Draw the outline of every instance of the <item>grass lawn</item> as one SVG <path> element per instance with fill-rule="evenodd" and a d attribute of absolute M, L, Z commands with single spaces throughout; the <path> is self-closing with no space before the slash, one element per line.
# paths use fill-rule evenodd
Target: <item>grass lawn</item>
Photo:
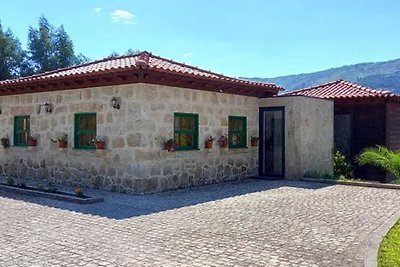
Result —
<path fill-rule="evenodd" d="M 380 245 L 378 253 L 378 267 L 385 267 L 400 266 L 400 219 L 397 222 L 384 238 Z"/>

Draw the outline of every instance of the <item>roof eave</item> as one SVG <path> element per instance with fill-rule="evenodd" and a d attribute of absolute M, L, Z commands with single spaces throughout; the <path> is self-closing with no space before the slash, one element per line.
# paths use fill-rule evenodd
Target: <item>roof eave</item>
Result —
<path fill-rule="evenodd" d="M 134 83 L 142 83 L 165 84 L 173 86 L 211 91 L 215 91 L 233 94 L 261 97 L 269 97 L 277 94 L 279 87 L 270 85 L 257 85 L 249 83 L 233 81 L 229 79 L 224 79 L 196 76 L 184 73 L 179 73 L 168 71 L 162 71 L 155 69 L 132 68 L 124 69 L 119 68 L 103 71 L 98 71 L 89 73 L 68 75 L 60 77 L 52 77 L 44 79 L 22 80 L 12 83 L 6 83 L 0 84 L 0 95 L 8 95 L 32 93 L 48 91 L 66 90 L 93 87 Z M 167 83 L 160 81 L 146 79 L 145 74 L 154 76 L 161 75 L 166 75 L 170 77 L 181 78 L 200 83 L 193 86 L 189 83 L 184 85 L 172 82 Z M 201 83 L 209 83 L 209 88 L 200 86 Z"/>

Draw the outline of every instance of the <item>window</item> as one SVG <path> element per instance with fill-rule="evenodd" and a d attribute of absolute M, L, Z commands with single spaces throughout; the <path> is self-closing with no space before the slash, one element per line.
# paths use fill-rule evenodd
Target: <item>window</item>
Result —
<path fill-rule="evenodd" d="M 233 116 L 229 116 L 229 126 L 228 130 L 229 148 L 246 148 L 247 146 L 247 121 L 246 117 Z"/>
<path fill-rule="evenodd" d="M 178 113 L 174 113 L 174 138 L 178 145 L 178 150 L 191 150 L 198 149 L 198 114 Z"/>
<path fill-rule="evenodd" d="M 95 142 L 92 140 L 96 138 L 96 113 L 83 113 L 81 114 L 75 114 L 75 125 L 74 144 L 75 148 L 86 149 L 95 149 Z"/>
<path fill-rule="evenodd" d="M 17 146 L 27 146 L 28 144 L 28 138 L 30 134 L 30 116 L 16 116 L 14 119 L 14 145 Z"/>

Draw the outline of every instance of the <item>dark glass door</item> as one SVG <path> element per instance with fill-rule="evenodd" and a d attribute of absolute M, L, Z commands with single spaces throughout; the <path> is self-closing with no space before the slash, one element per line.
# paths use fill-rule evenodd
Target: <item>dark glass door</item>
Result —
<path fill-rule="evenodd" d="M 260 176 L 284 178 L 284 147 L 285 143 L 284 136 L 284 107 L 271 107 L 269 108 L 260 108 L 259 116 L 260 120 L 259 135 L 260 139 L 259 152 L 259 172 Z"/>

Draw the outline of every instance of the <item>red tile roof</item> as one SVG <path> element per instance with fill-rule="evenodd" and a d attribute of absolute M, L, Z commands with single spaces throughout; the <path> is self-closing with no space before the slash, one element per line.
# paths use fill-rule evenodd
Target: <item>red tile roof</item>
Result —
<path fill-rule="evenodd" d="M 80 78 L 86 78 L 94 76 L 105 75 L 116 73 L 117 74 L 122 72 L 126 73 L 130 71 L 145 70 L 149 72 L 153 72 L 161 73 L 183 77 L 190 78 L 194 80 L 198 79 L 211 81 L 225 83 L 246 88 L 266 90 L 270 93 L 276 94 L 280 90 L 284 89 L 270 83 L 263 83 L 239 79 L 212 72 L 195 67 L 156 56 L 145 51 L 137 54 L 117 57 L 113 57 L 91 62 L 56 70 L 26 77 L 22 77 L 17 79 L 0 81 L 0 90 L 5 87 L 10 88 L 21 85 L 27 84 L 49 82 L 56 80 L 60 80 Z"/>
<path fill-rule="evenodd" d="M 305 96 L 322 98 L 327 99 L 342 100 L 374 98 L 399 98 L 400 96 L 390 91 L 377 90 L 372 88 L 356 84 L 348 81 L 342 80 L 337 80 L 335 81 L 315 86 L 293 91 L 285 93 L 281 96 Z"/>

